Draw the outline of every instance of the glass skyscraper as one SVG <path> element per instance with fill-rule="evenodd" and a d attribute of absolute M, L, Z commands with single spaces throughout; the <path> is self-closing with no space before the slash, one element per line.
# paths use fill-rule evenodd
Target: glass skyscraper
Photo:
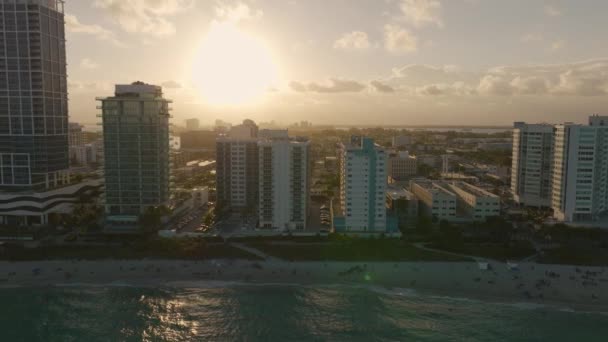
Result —
<path fill-rule="evenodd" d="M 1 0 L 0 5 L 0 190 L 17 191 L 29 190 L 40 191 L 62 185 L 69 181 L 68 130 L 68 115 L 63 0 Z"/>
<path fill-rule="evenodd" d="M 169 100 L 162 97 L 162 87 L 139 82 L 127 85 L 116 85 L 115 96 L 97 99 L 101 102 L 104 141 L 106 220 L 123 223 L 134 222 L 149 207 L 168 206 L 170 194 L 169 119 Z"/>

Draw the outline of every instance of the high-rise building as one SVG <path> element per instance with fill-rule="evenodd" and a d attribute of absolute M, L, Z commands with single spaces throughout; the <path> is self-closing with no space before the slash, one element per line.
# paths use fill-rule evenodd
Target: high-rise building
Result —
<path fill-rule="evenodd" d="M 550 207 L 551 203 L 553 155 L 554 126 L 547 124 L 528 124 L 521 122 L 514 122 L 513 139 L 512 165 L 511 188 L 515 202 L 522 205 L 540 207 Z"/>
<path fill-rule="evenodd" d="M 257 214 L 259 172 L 258 165 L 258 128 L 252 120 L 245 120 L 243 124 L 232 127 L 227 135 L 218 137 L 216 143 L 216 180 L 217 208 L 220 213 L 235 211 L 247 212 L 251 214 Z"/>
<path fill-rule="evenodd" d="M 350 144 L 341 144 L 339 160 L 340 164 L 340 215 L 334 218 L 334 229 L 339 232 L 357 232 L 366 233 L 385 232 L 387 228 L 386 206 L 387 168 L 387 158 L 385 150 L 374 143 L 373 138 L 352 136 Z"/>
<path fill-rule="evenodd" d="M 572 222 L 588 222 L 597 221 L 605 215 L 608 208 L 608 116 L 590 116 L 588 126 L 568 123 L 556 126 L 554 154 L 552 204 L 555 218 L 561 221 Z"/>
<path fill-rule="evenodd" d="M 168 206 L 170 192 L 169 119 L 169 101 L 163 97 L 162 87 L 139 82 L 126 85 L 115 85 L 115 96 L 97 99 L 101 101 L 104 144 L 105 178 L 105 208 L 108 222 L 136 223 L 137 217 L 150 207 Z"/>
<path fill-rule="evenodd" d="M 68 128 L 68 115 L 63 0 L 5 0 L 0 2 L 0 178 L 0 190 L 9 191 L 31 190 L 42 191 L 69 183 Z"/>
<path fill-rule="evenodd" d="M 185 122 L 186 126 L 186 129 L 191 130 L 198 130 L 200 125 L 199 119 L 193 118 L 189 119 L 188 118 Z"/>
<path fill-rule="evenodd" d="M 286 136 L 273 135 L 258 142 L 259 152 L 259 226 L 263 228 L 271 228 L 303 230 L 307 224 L 309 189 L 310 183 L 309 140 L 301 138 L 290 139 Z"/>
<path fill-rule="evenodd" d="M 84 144 L 82 125 L 81 125 L 77 123 L 69 123 L 69 139 L 68 137 L 70 147 L 76 147 L 83 146 Z"/>

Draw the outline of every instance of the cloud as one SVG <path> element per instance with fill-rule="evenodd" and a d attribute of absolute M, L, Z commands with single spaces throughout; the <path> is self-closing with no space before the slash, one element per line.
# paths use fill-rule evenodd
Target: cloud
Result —
<path fill-rule="evenodd" d="M 182 88 L 182 85 L 176 81 L 170 80 L 171 81 L 166 81 L 160 84 L 164 88 L 173 89 L 177 89 Z"/>
<path fill-rule="evenodd" d="M 439 27 L 443 27 L 442 14 L 442 4 L 437 0 L 401 0 L 399 7 L 402 15 L 402 19 L 417 28 L 420 28 L 425 26 L 432 25 Z"/>
<path fill-rule="evenodd" d="M 366 85 L 352 80 L 347 80 L 332 78 L 322 83 L 311 82 L 309 83 L 303 83 L 294 81 L 290 82 L 289 86 L 293 91 L 300 92 L 327 93 L 339 93 L 360 92 L 366 89 Z"/>
<path fill-rule="evenodd" d="M 94 36 L 97 40 L 109 42 L 116 46 L 121 47 L 126 46 L 116 38 L 113 32 L 98 25 L 89 25 L 81 23 L 76 16 L 69 14 L 65 14 L 65 23 L 67 31 L 73 33 L 82 34 L 86 34 Z"/>
<path fill-rule="evenodd" d="M 113 85 L 109 83 L 105 82 L 88 82 L 72 80 L 68 82 L 68 87 L 70 92 L 85 93 L 106 93 L 112 90 Z"/>
<path fill-rule="evenodd" d="M 526 34 L 521 37 L 521 41 L 525 43 L 535 42 L 542 41 L 543 39 L 543 35 L 539 33 L 530 33 Z"/>
<path fill-rule="evenodd" d="M 336 49 L 344 49 L 361 50 L 368 49 L 371 45 L 369 41 L 368 36 L 366 32 L 358 31 L 354 31 L 344 34 L 343 36 L 334 42 L 333 47 Z"/>
<path fill-rule="evenodd" d="M 477 91 L 463 82 L 455 82 L 451 84 L 444 83 L 430 84 L 415 88 L 415 94 L 425 96 L 453 95 L 459 95 L 457 96 L 468 95 L 475 95 Z"/>
<path fill-rule="evenodd" d="M 499 95 L 504 96 L 513 94 L 514 90 L 509 80 L 505 77 L 498 75 L 490 74 L 484 76 L 480 81 L 477 91 L 482 94 L 493 95 Z"/>
<path fill-rule="evenodd" d="M 551 5 L 546 5 L 543 10 L 544 10 L 545 15 L 552 17 L 557 17 L 562 15 L 562 11 L 559 9 Z"/>
<path fill-rule="evenodd" d="M 405 53 L 415 52 L 417 49 L 418 40 L 410 31 L 397 25 L 387 24 L 384 28 L 384 45 L 386 50 L 392 53 L 402 54 Z"/>
<path fill-rule="evenodd" d="M 245 20 L 260 19 L 263 15 L 263 11 L 258 9 L 259 10 L 253 10 L 246 4 L 242 2 L 239 2 L 233 5 L 219 4 L 215 9 L 215 13 L 217 17 L 224 21 L 235 23 Z"/>
<path fill-rule="evenodd" d="M 520 94 L 529 95 L 539 95 L 546 94 L 549 89 L 549 85 L 547 80 L 541 77 L 535 76 L 525 77 L 527 76 L 517 76 L 509 83 L 514 91 Z"/>
<path fill-rule="evenodd" d="M 191 8 L 194 6 L 194 0 L 96 0 L 93 6 L 107 11 L 123 30 L 130 33 L 141 33 L 148 34 L 157 38 L 170 36 L 174 34 L 176 30 L 174 24 L 166 18 Z"/>
<path fill-rule="evenodd" d="M 97 69 L 99 66 L 99 64 L 92 60 L 88 58 L 83 58 L 80 63 L 80 67 L 84 69 Z"/>
<path fill-rule="evenodd" d="M 569 69 L 559 75 L 559 82 L 552 91 L 556 94 L 563 95 L 596 96 L 603 96 L 608 94 L 608 65 L 599 66 L 598 70 Z"/>
<path fill-rule="evenodd" d="M 293 81 L 289 83 L 289 87 L 294 91 L 299 92 L 306 92 L 307 90 L 307 86 L 304 84 L 299 82 Z"/>
<path fill-rule="evenodd" d="M 395 89 L 391 86 L 380 81 L 375 80 L 370 82 L 370 85 L 373 90 L 377 92 L 384 93 L 391 93 L 395 92 Z"/>

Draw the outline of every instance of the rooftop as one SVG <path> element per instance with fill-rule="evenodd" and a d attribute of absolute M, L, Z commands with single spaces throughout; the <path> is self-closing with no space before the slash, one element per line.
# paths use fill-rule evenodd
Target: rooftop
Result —
<path fill-rule="evenodd" d="M 408 199 L 408 200 L 413 198 L 414 196 L 411 192 L 402 187 L 391 185 L 389 185 L 386 192 L 388 196 L 392 199 L 399 199 L 403 198 Z"/>

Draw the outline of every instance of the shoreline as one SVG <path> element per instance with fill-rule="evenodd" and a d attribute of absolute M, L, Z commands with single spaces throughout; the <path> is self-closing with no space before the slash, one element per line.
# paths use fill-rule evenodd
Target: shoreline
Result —
<path fill-rule="evenodd" d="M 221 284 L 264 286 L 304 286 L 315 285 L 378 286 L 391 291 L 398 289 L 417 292 L 424 295 L 478 300 L 502 303 L 528 303 L 565 309 L 608 312 L 608 269 L 601 267 L 591 267 L 527 263 L 519 264 L 519 270 L 510 270 L 505 263 L 491 262 L 492 270 L 480 270 L 477 263 L 471 262 L 295 262 L 273 260 L 265 261 L 235 260 L 157 260 L 153 259 L 131 260 L 107 259 L 94 261 L 61 260 L 14 262 L 0 262 L 0 290 L 10 288 L 55 286 L 53 287 L 120 286 L 145 287 L 194 287 Z"/>

